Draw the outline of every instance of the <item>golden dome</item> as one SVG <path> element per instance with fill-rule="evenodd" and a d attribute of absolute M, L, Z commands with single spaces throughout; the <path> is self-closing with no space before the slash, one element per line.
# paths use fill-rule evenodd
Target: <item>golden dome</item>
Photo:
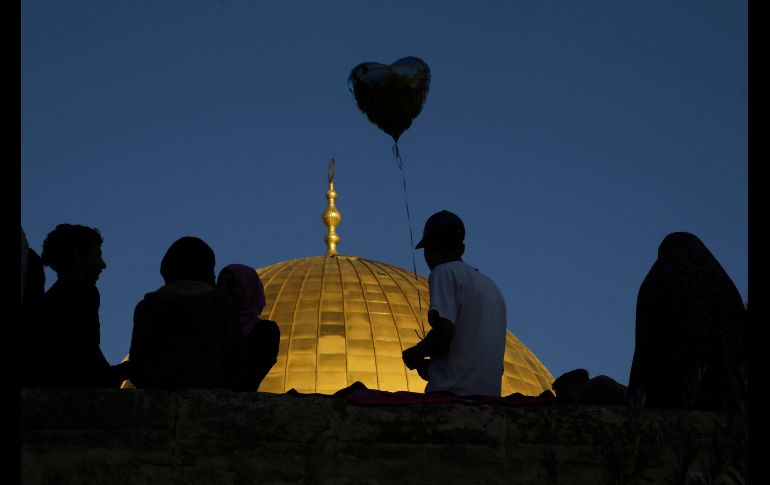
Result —
<path fill-rule="evenodd" d="M 327 255 L 280 262 L 257 270 L 264 284 L 267 304 L 260 317 L 276 321 L 282 331 L 277 361 L 258 389 L 263 392 L 283 393 L 293 388 L 300 392 L 331 394 L 357 381 L 364 383 L 368 388 L 392 391 L 406 390 L 423 393 L 426 383 L 417 373 L 406 368 L 401 358 L 402 350 L 415 345 L 429 327 L 426 320 L 429 298 L 427 279 L 386 263 L 346 255 Z M 545 390 L 550 390 L 553 377 L 546 368 L 511 332 L 507 331 L 502 384 L 502 396 L 517 392 L 527 395 L 538 395 Z"/>

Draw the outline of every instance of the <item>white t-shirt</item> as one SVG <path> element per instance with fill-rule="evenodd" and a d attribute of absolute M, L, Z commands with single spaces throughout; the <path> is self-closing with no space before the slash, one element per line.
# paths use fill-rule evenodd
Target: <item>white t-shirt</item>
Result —
<path fill-rule="evenodd" d="M 436 310 L 441 317 L 454 323 L 454 334 L 447 357 L 441 358 L 431 358 L 429 369 L 429 381 L 424 392 L 449 391 L 458 395 L 473 395 L 500 396 L 506 335 L 506 305 L 501 293 L 493 281 L 462 261 L 453 261 L 437 265 L 429 274 L 430 310 Z"/>

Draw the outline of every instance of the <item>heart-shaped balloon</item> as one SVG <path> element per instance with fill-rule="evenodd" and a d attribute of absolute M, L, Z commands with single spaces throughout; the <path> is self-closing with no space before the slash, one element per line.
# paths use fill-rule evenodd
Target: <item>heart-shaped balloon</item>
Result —
<path fill-rule="evenodd" d="M 405 57 L 389 65 L 370 62 L 361 63 L 352 69 L 348 79 L 348 84 L 359 109 L 375 124 L 397 142 L 402 133 L 410 127 L 414 119 L 419 115 L 426 100 L 430 82 L 430 70 L 427 64 L 417 57 Z"/>

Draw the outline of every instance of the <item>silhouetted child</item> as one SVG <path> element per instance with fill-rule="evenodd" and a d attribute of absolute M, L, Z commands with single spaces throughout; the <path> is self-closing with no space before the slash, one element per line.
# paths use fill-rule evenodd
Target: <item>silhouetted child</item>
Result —
<path fill-rule="evenodd" d="M 243 341 L 238 313 L 238 303 L 225 291 L 215 289 L 215 253 L 202 239 L 187 236 L 179 239 L 171 245 L 162 260 L 160 270 L 166 285 L 148 294 L 135 307 L 133 332 L 129 357 L 132 364 L 132 383 L 138 388 L 239 388 L 243 380 L 242 351 Z"/>
<path fill-rule="evenodd" d="M 57 280 L 45 294 L 35 324 L 39 338 L 41 362 L 41 386 L 62 387 L 118 387 L 126 369 L 126 365 L 110 366 L 100 349 L 100 322 L 99 318 L 100 296 L 96 283 L 102 271 L 106 268 L 101 249 L 103 238 L 97 229 L 79 225 L 61 224 L 48 234 L 43 244 L 41 259 L 43 264 L 52 268 L 57 274 Z"/>
<path fill-rule="evenodd" d="M 266 303 L 263 285 L 256 271 L 247 265 L 237 264 L 232 264 L 225 267 L 220 271 L 217 282 L 218 286 L 234 296 L 240 303 L 240 319 L 244 341 L 245 390 L 257 390 L 261 382 L 276 362 L 280 340 L 280 330 L 275 321 L 259 319 L 259 316 Z"/>

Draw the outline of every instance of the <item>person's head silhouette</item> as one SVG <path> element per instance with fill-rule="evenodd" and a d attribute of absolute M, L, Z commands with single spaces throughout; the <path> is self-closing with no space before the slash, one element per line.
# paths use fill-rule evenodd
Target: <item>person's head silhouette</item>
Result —
<path fill-rule="evenodd" d="M 211 247 L 198 237 L 186 236 L 174 242 L 168 249 L 161 262 L 160 272 L 166 284 L 179 280 L 187 280 L 200 281 L 215 286 L 215 254 Z"/>
<path fill-rule="evenodd" d="M 103 242 L 103 238 L 97 229 L 80 225 L 66 224 L 60 224 L 48 234 L 43 244 L 41 259 L 43 264 L 52 268 L 57 274 L 58 279 L 62 281 L 95 284 L 106 265 L 102 257 L 101 246 Z"/>
<path fill-rule="evenodd" d="M 449 211 L 442 210 L 429 217 L 425 224 L 422 239 L 416 244 L 415 249 L 424 249 L 424 256 L 427 266 L 432 270 L 438 265 L 449 261 L 460 260 L 465 250 L 464 240 L 465 236 L 465 229 L 463 221 L 455 214 Z"/>

